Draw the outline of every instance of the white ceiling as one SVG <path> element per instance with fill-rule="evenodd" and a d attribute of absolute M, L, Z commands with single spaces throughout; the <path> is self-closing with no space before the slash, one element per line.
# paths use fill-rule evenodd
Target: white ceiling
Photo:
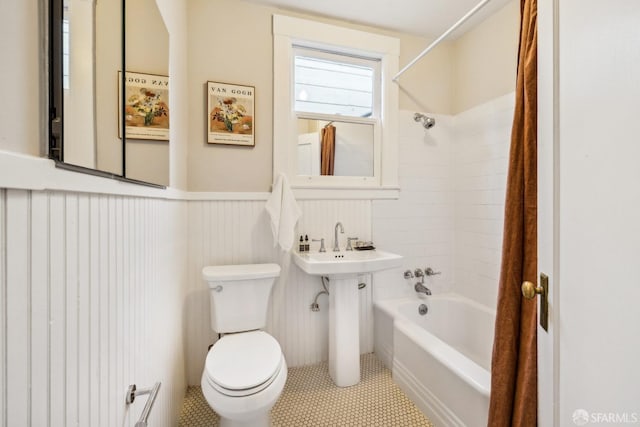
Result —
<path fill-rule="evenodd" d="M 392 30 L 421 36 L 429 38 L 435 38 L 444 32 L 477 4 L 481 0 L 248 0 L 256 3 L 260 3 L 288 10 L 308 13 Z M 491 0 L 484 8 L 453 34 L 452 38 L 459 36 L 473 27 L 512 0 Z"/>

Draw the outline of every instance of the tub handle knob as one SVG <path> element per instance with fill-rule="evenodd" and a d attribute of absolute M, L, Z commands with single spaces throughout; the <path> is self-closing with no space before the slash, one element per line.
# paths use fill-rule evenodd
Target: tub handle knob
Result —
<path fill-rule="evenodd" d="M 426 276 L 430 276 L 439 275 L 442 273 L 439 271 L 434 271 L 431 267 L 427 267 L 425 270 L 425 271 Z"/>
<path fill-rule="evenodd" d="M 406 270 L 404 273 L 404 277 L 405 279 L 409 279 L 414 278 L 414 274 L 410 271 L 412 270 Z"/>

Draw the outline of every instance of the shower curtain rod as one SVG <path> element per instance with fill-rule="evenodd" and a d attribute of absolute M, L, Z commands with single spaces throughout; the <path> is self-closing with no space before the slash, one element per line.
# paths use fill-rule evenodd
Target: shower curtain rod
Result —
<path fill-rule="evenodd" d="M 461 18 L 452 26 L 434 41 L 415 58 L 410 62 L 403 68 L 393 77 L 392 81 L 397 82 L 398 78 L 405 72 L 409 69 L 423 57 L 439 44 L 454 31 L 476 13 L 484 6 L 492 0 L 483 0 Z"/>

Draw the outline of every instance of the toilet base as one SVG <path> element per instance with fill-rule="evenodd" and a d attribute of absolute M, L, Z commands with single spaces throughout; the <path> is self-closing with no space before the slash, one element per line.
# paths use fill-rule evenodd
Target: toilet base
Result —
<path fill-rule="evenodd" d="M 280 369 L 275 378 L 268 387 L 256 393 L 247 396 L 239 397 L 233 397 L 222 394 L 212 387 L 209 381 L 206 369 L 203 372 L 201 383 L 203 396 L 209 405 L 220 417 L 220 427 L 270 427 L 270 411 L 276 403 L 284 388 L 287 377 L 287 366 L 283 356 L 282 356 Z"/>
<path fill-rule="evenodd" d="M 220 427 L 270 427 L 270 416 L 269 412 L 261 416 L 247 420 L 240 421 L 236 420 L 228 419 L 220 416 Z"/>

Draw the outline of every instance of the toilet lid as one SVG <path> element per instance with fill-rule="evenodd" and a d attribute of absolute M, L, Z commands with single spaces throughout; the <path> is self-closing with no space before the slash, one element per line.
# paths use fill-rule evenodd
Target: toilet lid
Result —
<path fill-rule="evenodd" d="M 209 379 L 221 387 L 228 390 L 245 390 L 254 388 L 268 381 L 278 372 L 282 357 L 281 349 L 277 341 L 270 335 L 262 331 L 253 331 L 223 336 L 211 349 L 207 355 L 205 367 Z"/>

